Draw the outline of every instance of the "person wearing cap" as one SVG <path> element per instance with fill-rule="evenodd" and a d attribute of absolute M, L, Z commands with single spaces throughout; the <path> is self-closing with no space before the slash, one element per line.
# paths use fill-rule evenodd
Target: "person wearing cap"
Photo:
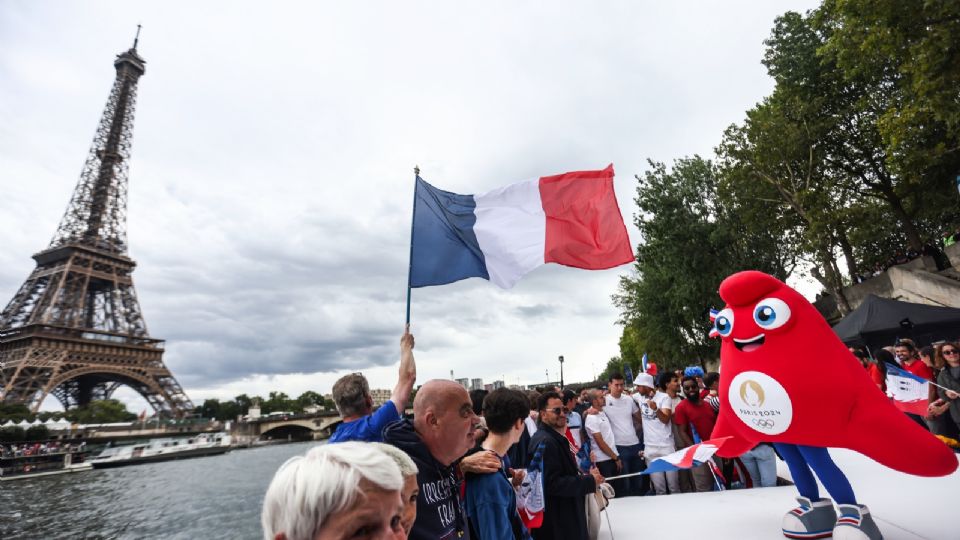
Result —
<path fill-rule="evenodd" d="M 670 454 L 676 451 L 675 441 L 671 424 L 672 414 L 672 402 L 670 396 L 666 393 L 657 389 L 654 382 L 653 376 L 647 373 L 639 373 L 634 382 L 636 391 L 633 397 L 637 402 L 642 418 L 642 426 L 644 441 L 644 459 L 648 467 L 653 460 Z M 680 492 L 679 477 L 676 471 L 661 473 L 654 473 L 649 475 L 657 495 L 664 495 Z"/>

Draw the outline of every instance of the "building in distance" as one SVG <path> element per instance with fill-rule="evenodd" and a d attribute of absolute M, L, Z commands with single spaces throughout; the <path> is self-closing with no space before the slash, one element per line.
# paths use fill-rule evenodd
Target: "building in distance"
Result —
<path fill-rule="evenodd" d="M 371 389 L 370 394 L 373 400 L 373 406 L 378 407 L 384 404 L 389 401 L 391 397 L 392 391 L 388 389 Z"/>

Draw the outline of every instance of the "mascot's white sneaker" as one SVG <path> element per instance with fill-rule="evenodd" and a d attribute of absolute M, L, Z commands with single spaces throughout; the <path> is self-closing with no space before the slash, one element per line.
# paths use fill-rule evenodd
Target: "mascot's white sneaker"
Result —
<path fill-rule="evenodd" d="M 782 521 L 782 532 L 787 538 L 806 539 L 827 538 L 834 534 L 837 517 L 832 500 L 824 498 L 813 501 L 804 497 L 797 497 L 800 506 L 786 513 Z"/>
<path fill-rule="evenodd" d="M 878 527 L 872 517 L 868 508 L 864 505 L 854 505 L 840 504 L 838 507 L 841 514 L 833 531 L 833 538 L 839 540 L 882 540 L 882 536 Z"/>

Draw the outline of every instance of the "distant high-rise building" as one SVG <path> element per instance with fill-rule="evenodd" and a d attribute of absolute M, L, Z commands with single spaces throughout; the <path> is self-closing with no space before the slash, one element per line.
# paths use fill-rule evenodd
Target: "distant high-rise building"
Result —
<path fill-rule="evenodd" d="M 483 390 L 484 388 L 483 378 L 475 378 L 470 381 L 472 382 L 471 383 L 470 390 Z"/>
<path fill-rule="evenodd" d="M 494 390 L 498 389 L 506 387 L 505 386 L 505 384 L 503 380 L 497 380 L 493 381 L 492 386 Z"/>
<path fill-rule="evenodd" d="M 470 390 L 470 380 L 467 378 L 459 378 L 454 380 L 456 381 L 456 382 L 465 388 L 465 389 Z"/>
<path fill-rule="evenodd" d="M 373 400 L 373 406 L 378 407 L 390 400 L 392 392 L 388 389 L 371 389 L 370 394 Z"/>
<path fill-rule="evenodd" d="M 492 384 L 491 384 L 488 383 L 483 385 L 483 389 L 488 392 L 490 392 L 494 390 L 494 388 Z"/>

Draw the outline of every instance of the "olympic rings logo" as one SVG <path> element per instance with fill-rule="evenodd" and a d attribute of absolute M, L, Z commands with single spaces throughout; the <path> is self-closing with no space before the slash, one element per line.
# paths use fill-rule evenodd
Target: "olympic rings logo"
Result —
<path fill-rule="evenodd" d="M 770 429 L 775 426 L 775 422 L 770 419 L 752 419 L 752 423 L 759 428 L 766 429 Z"/>

